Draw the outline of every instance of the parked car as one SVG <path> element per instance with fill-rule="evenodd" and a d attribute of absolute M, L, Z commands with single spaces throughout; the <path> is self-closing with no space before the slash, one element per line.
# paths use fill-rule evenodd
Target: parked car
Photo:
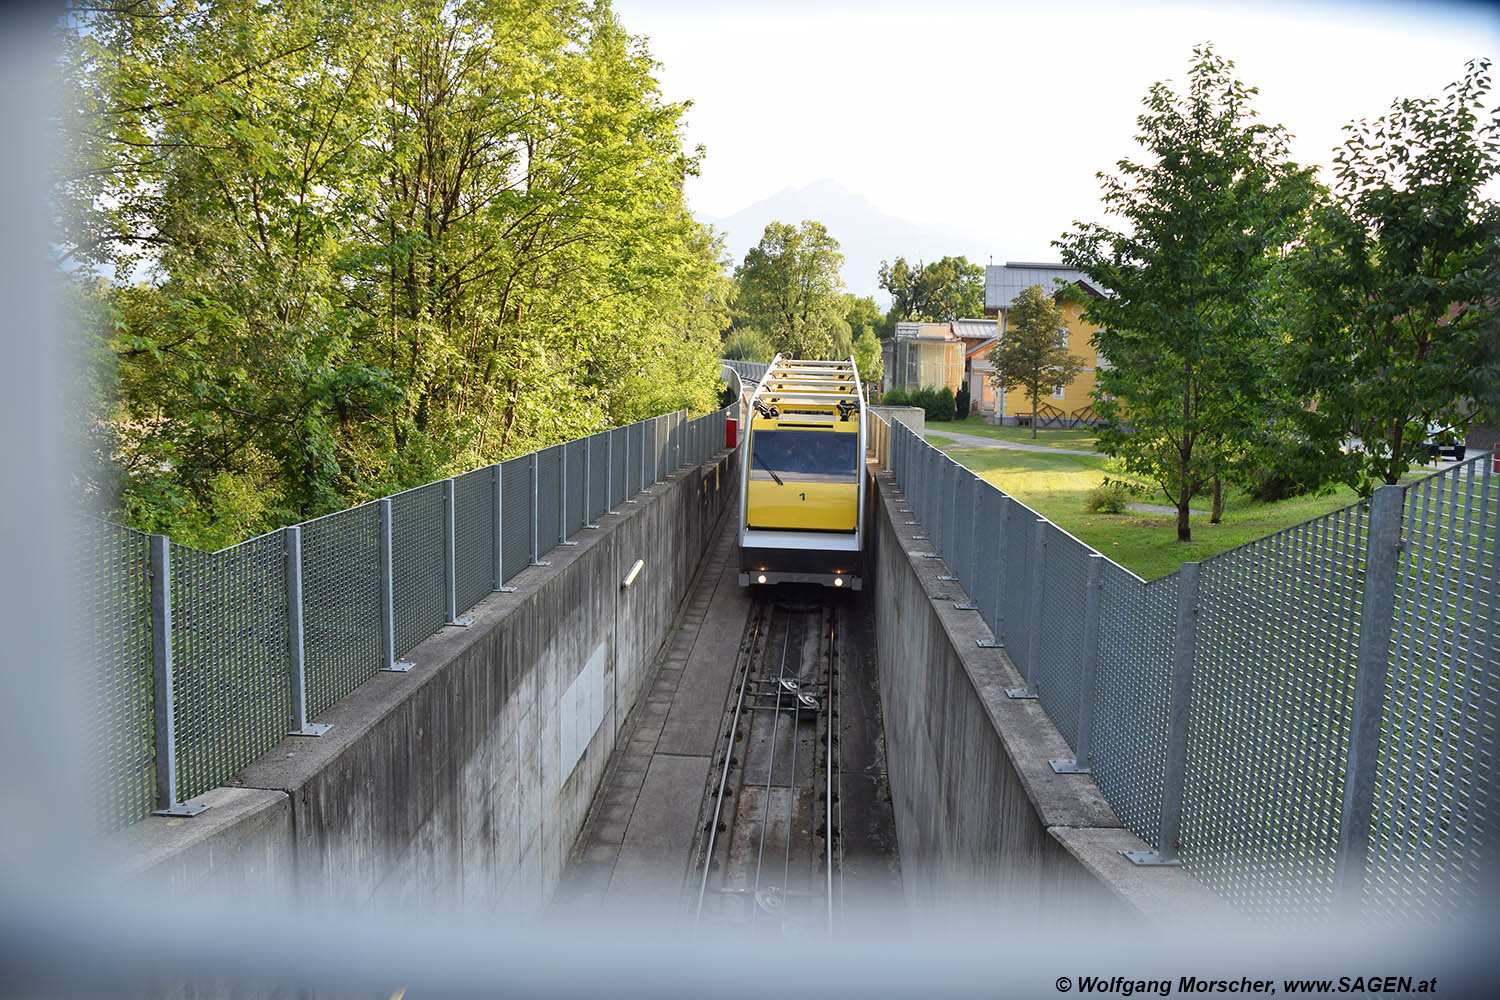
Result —
<path fill-rule="evenodd" d="M 1463 460 L 1466 453 L 1466 446 L 1462 440 L 1452 441 L 1453 432 L 1438 425 L 1430 425 L 1427 430 L 1427 435 L 1420 449 L 1427 462 L 1436 462 L 1442 459 Z"/>

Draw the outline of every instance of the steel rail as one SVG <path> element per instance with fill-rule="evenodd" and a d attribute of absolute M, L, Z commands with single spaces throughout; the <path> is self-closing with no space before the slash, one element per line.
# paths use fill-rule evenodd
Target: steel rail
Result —
<path fill-rule="evenodd" d="M 756 872 L 753 885 L 751 927 L 753 931 L 758 918 L 760 889 L 766 833 L 769 822 L 770 794 L 773 779 L 776 754 L 776 739 L 779 728 L 782 691 L 781 682 L 785 677 L 786 656 L 788 652 L 791 632 L 791 615 L 789 611 L 782 654 L 778 675 L 776 712 L 772 720 L 772 731 L 768 754 L 766 789 L 764 795 L 761 827 L 758 843 Z"/>
<path fill-rule="evenodd" d="M 833 732 L 836 721 L 834 713 L 834 698 L 837 669 L 837 608 L 830 615 L 829 630 L 828 682 L 825 697 L 826 738 L 825 753 L 825 820 L 824 829 L 825 851 L 825 888 L 828 928 L 831 936 L 834 928 L 833 901 L 833 827 L 832 823 L 834 762 L 833 753 Z"/>
<path fill-rule="evenodd" d="M 756 652 L 763 620 L 766 624 L 766 632 L 769 639 L 771 621 L 774 616 L 774 604 L 768 608 L 760 609 L 753 628 L 750 644 L 746 652 L 744 669 L 724 753 L 724 758 L 713 816 L 709 829 L 709 836 L 704 855 L 703 871 L 694 919 L 694 928 L 698 926 L 706 893 L 706 886 L 713 859 L 713 855 L 734 745 L 734 735 L 738 730 L 748 681 L 756 656 Z"/>

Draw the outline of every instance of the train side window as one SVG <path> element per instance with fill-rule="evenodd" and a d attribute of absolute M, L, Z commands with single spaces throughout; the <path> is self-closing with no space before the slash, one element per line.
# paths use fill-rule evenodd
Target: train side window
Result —
<path fill-rule="evenodd" d="M 858 435 L 828 431 L 758 430 L 752 436 L 751 480 L 769 480 L 777 479 L 803 482 L 853 483 L 858 481 Z"/>

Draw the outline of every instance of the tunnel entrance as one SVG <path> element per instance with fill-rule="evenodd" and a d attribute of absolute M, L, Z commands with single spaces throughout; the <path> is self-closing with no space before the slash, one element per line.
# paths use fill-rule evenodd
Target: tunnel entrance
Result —
<path fill-rule="evenodd" d="M 626 721 L 553 899 L 553 914 L 601 905 L 651 908 L 693 926 L 792 936 L 842 925 L 870 911 L 900 905 L 900 869 L 886 766 L 874 653 L 872 604 L 866 595 L 801 584 L 739 589 L 733 521 L 727 517 L 654 667 L 655 673 Z"/>

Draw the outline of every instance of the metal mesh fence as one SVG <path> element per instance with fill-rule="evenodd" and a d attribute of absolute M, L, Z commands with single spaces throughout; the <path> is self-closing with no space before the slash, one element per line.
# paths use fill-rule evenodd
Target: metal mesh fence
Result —
<path fill-rule="evenodd" d="M 619 504 L 629 495 L 628 488 L 629 477 L 626 456 L 629 438 L 629 428 L 617 428 L 608 432 L 611 440 L 611 464 L 609 480 L 610 484 L 609 507 L 613 508 Z"/>
<path fill-rule="evenodd" d="M 1103 568 L 1091 772 L 1125 827 L 1148 843 L 1156 843 L 1159 830 L 1166 754 L 1177 602 L 1177 575 L 1143 584 L 1136 576 L 1110 562 Z"/>
<path fill-rule="evenodd" d="M 83 616 L 79 647 L 88 669 L 86 715 L 93 771 L 91 777 L 95 827 L 101 832 L 111 832 L 149 814 L 154 804 L 153 738 L 152 733 L 153 692 L 148 535 L 87 516 L 79 521 L 73 570 Z"/>
<path fill-rule="evenodd" d="M 1032 626 L 1030 619 L 1030 597 L 1032 589 L 1032 553 L 1036 514 L 1012 498 L 1005 522 L 1006 579 L 1002 595 L 1001 617 L 1004 631 L 1003 640 L 1010 658 L 1024 677 L 1031 678 L 1027 661 L 1029 649 L 1028 631 Z"/>
<path fill-rule="evenodd" d="M 1086 594 L 1089 560 L 1092 550 L 1050 522 L 1046 526 L 1045 569 L 1039 628 L 1039 661 L 1036 665 L 1037 690 L 1043 706 L 1071 748 L 1079 747 L 1079 719 L 1082 690 L 1083 642 L 1083 610 Z"/>
<path fill-rule="evenodd" d="M 455 547 L 456 607 L 461 611 L 473 606 L 490 593 L 494 585 L 494 536 L 495 532 L 494 503 L 495 481 L 493 467 L 485 467 L 456 477 L 454 483 L 454 521 Z"/>
<path fill-rule="evenodd" d="M 539 555 L 544 554 L 556 546 L 561 540 L 561 518 L 563 459 L 562 446 L 554 446 L 537 453 L 537 487 L 535 492 L 537 549 Z"/>
<path fill-rule="evenodd" d="M 587 516 L 589 521 L 593 522 L 608 509 L 609 470 L 609 455 L 608 450 L 609 432 L 592 435 L 588 440 L 589 494 L 588 499 Z"/>
<path fill-rule="evenodd" d="M 565 481 L 564 537 L 569 537 L 581 531 L 586 519 L 585 515 L 587 476 L 585 443 L 582 439 L 564 444 Z"/>
<path fill-rule="evenodd" d="M 999 606 L 1003 590 L 1010 585 L 1004 558 L 1003 538 L 1006 497 L 1000 490 L 986 483 L 980 483 L 977 495 L 977 523 L 975 543 L 975 584 L 971 595 L 975 604 L 979 607 L 981 616 L 997 640 L 1001 639 Z"/>
<path fill-rule="evenodd" d="M 171 545 L 173 676 L 179 799 L 187 799 L 220 785 L 286 735 L 290 721 L 284 537 L 279 531 L 212 554 L 176 544 Z"/>
<path fill-rule="evenodd" d="M 395 631 L 395 655 L 400 657 L 446 623 L 446 545 L 443 529 L 444 485 L 440 480 L 390 497 L 391 510 L 392 578 Z"/>
<path fill-rule="evenodd" d="M 377 504 L 370 503 L 305 523 L 301 528 L 304 646 L 308 716 L 318 715 L 381 669 L 382 653 L 379 635 L 380 621 L 379 512 Z"/>
<path fill-rule="evenodd" d="M 1496 743 L 1500 725 L 1500 635 L 1500 575 L 1496 554 L 1500 539 L 1500 483 L 1489 456 L 1482 456 L 1412 485 L 1405 493 L 1405 545 L 1397 576 L 1393 651 L 1375 783 L 1368 879 L 1364 899 L 1365 911 L 1379 920 L 1438 917 L 1456 905 L 1470 915 L 1484 915 L 1483 877 L 1492 871 L 1500 807 L 1497 797 Z"/>
<path fill-rule="evenodd" d="M 457 609 L 472 607 L 495 587 L 498 499 L 501 583 L 513 577 L 533 559 L 533 529 L 543 552 L 643 486 L 711 453 L 726 414 L 718 411 L 692 421 L 682 410 L 454 477 L 450 568 L 445 480 L 389 497 L 394 651 L 384 648 L 381 503 L 367 504 L 301 524 L 302 655 L 307 718 L 314 718 L 381 669 L 390 651 L 399 658 L 448 622 L 449 573 Z M 221 783 L 284 737 L 291 722 L 292 650 L 287 599 L 288 532 L 278 531 L 213 554 L 172 544 L 173 687 L 177 762 L 175 798 L 183 802 Z M 150 549 L 149 536 L 97 519 L 80 518 L 72 561 L 87 620 L 81 644 L 90 672 L 88 709 L 98 829 L 112 831 L 148 815 L 156 800 Z"/>
<path fill-rule="evenodd" d="M 627 469 L 628 478 L 626 494 L 627 498 L 634 497 L 647 485 L 646 474 L 646 428 L 643 421 L 628 426 L 629 442 Z"/>
<path fill-rule="evenodd" d="M 1352 707 L 1366 529 L 1365 511 L 1355 506 L 1205 560 L 1201 566 L 1182 825 L 1182 864 L 1245 912 L 1280 919 L 1325 913 L 1334 900 L 1334 871 Z"/>
<path fill-rule="evenodd" d="M 974 475 L 961 467 L 956 467 L 955 512 L 952 545 L 953 560 L 950 566 L 952 572 L 966 592 L 972 595 L 974 581 L 973 574 L 974 499 L 978 480 Z"/>
<path fill-rule="evenodd" d="M 532 481 L 531 456 L 522 456 L 502 463 L 501 483 L 502 497 L 502 562 L 504 578 L 507 582 L 531 563 L 532 551 Z"/>

